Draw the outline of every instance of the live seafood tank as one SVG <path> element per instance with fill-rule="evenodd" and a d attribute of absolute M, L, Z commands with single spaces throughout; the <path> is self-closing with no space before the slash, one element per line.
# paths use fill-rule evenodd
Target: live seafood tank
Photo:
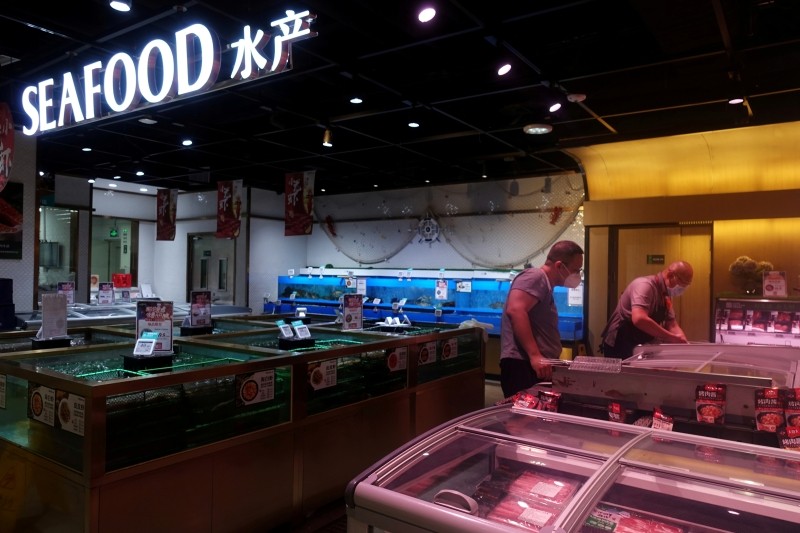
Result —
<path fill-rule="evenodd" d="M 44 343 L 36 344 L 36 331 L 27 330 L 10 332 L 0 333 L 0 354 L 13 353 L 40 349 L 88 346 L 100 344 L 127 343 L 131 342 L 131 336 L 125 333 L 100 327 L 87 327 L 83 328 L 74 328 L 69 330 L 64 338 L 50 339 L 51 344 Z"/>
<path fill-rule="evenodd" d="M 372 275 L 361 278 L 365 285 L 364 320 L 385 321 L 387 317 L 392 318 L 406 319 L 412 324 L 418 322 L 452 324 L 457 325 L 471 318 L 493 326 L 491 334 L 499 335 L 501 315 L 511 282 L 507 272 L 504 277 L 495 279 L 451 279 Z M 292 314 L 297 307 L 305 307 L 309 313 L 336 315 L 340 310 L 340 298 L 345 294 L 357 292 L 357 284 L 353 278 L 338 276 L 310 277 L 300 276 L 279 276 L 278 281 L 278 299 L 264 304 L 264 314 L 279 313 Z M 576 289 L 554 287 L 554 295 L 559 315 L 559 332 L 563 341 L 569 342 L 583 340 L 584 334 L 583 285 Z"/>
<path fill-rule="evenodd" d="M 122 533 L 161 530 L 217 531 L 216 517 L 226 517 L 226 527 L 238 530 L 269 530 L 296 521 L 340 497 L 348 479 L 389 450 L 448 419 L 483 407 L 485 337 L 478 327 L 413 336 L 356 333 L 311 327 L 314 345 L 296 350 L 277 350 L 277 327 L 175 339 L 174 353 L 153 355 L 149 366 L 129 367 L 135 341 L 5 353 L 0 360 L 0 458 L 27 474 L 17 478 L 14 500 L 25 514 L 0 514 L 0 531 L 23 531 L 29 524 L 55 520 L 63 532 L 111 531 Z M 136 513 L 119 512 L 137 501 Z M 119 330 L 99 326 L 113 339 Z"/>

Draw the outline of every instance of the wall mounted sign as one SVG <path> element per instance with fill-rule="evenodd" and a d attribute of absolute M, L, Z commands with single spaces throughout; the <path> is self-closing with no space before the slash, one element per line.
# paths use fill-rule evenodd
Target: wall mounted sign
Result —
<path fill-rule="evenodd" d="M 665 255 L 661 254 L 656 254 L 658 255 L 647 255 L 647 264 L 652 264 L 661 265 L 665 264 Z"/>
<path fill-rule="evenodd" d="M 213 30 L 203 24 L 193 24 L 177 31 L 171 40 L 155 39 L 145 44 L 136 58 L 125 52 L 114 53 L 106 62 L 96 61 L 83 66 L 78 73 L 64 72 L 58 82 L 53 78 L 44 79 L 22 91 L 21 104 L 29 122 L 21 127 L 24 135 L 32 135 L 96 120 L 146 107 L 162 104 L 251 81 L 291 69 L 291 43 L 317 36 L 309 28 L 316 16 L 308 11 L 296 12 L 288 9 L 284 18 L 270 22 L 273 34 L 247 25 L 229 46 L 237 51 L 230 64 L 223 64 L 222 46 Z M 271 39 L 271 50 L 266 49 Z"/>

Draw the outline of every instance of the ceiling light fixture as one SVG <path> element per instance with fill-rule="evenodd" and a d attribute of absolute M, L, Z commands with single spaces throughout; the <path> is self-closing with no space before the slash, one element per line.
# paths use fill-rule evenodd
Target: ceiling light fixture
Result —
<path fill-rule="evenodd" d="M 140 190 L 138 191 L 143 192 L 148 192 L 148 189 L 146 187 L 142 187 L 138 189 Z"/>
<path fill-rule="evenodd" d="M 744 103 L 744 98 L 740 96 L 734 96 L 728 99 L 728 104 L 735 105 L 741 104 Z"/>
<path fill-rule="evenodd" d="M 115 180 L 117 180 L 121 179 L 121 176 L 120 175 L 117 175 L 113 176 L 114 181 Z"/>
<path fill-rule="evenodd" d="M 426 23 L 432 20 L 436 15 L 436 10 L 432 7 L 426 7 L 419 12 L 418 16 L 418 20 L 421 22 Z"/>
<path fill-rule="evenodd" d="M 332 137 L 332 133 L 330 129 L 326 129 L 323 135 L 323 138 L 322 145 L 326 147 L 332 147 L 332 143 L 331 141 Z"/>
<path fill-rule="evenodd" d="M 190 139 L 185 139 L 182 141 L 182 145 L 185 146 L 191 146 L 193 143 L 194 142 Z"/>
<path fill-rule="evenodd" d="M 112 9 L 122 12 L 128 12 L 131 10 L 131 6 L 132 0 L 110 0 L 109 5 Z"/>
<path fill-rule="evenodd" d="M 363 103 L 363 99 L 357 96 L 353 96 L 349 101 L 353 104 L 359 104 Z"/>
<path fill-rule="evenodd" d="M 91 152 L 92 150 L 93 149 L 89 147 L 86 147 L 82 148 L 82 151 L 87 152 Z"/>
<path fill-rule="evenodd" d="M 420 124 L 417 122 L 412 121 L 408 123 L 408 127 L 412 128 L 416 128 L 420 127 Z"/>
<path fill-rule="evenodd" d="M 511 71 L 512 67 L 512 65 L 511 64 L 507 62 L 503 62 L 498 68 L 497 72 L 498 76 L 503 76 L 507 74 Z"/>
<path fill-rule="evenodd" d="M 144 174 L 144 172 L 140 170 L 141 171 L 137 171 L 136 174 L 138 176 L 143 176 Z"/>
<path fill-rule="evenodd" d="M 526 134 L 537 135 L 549 133 L 553 130 L 552 126 L 548 124 L 535 123 L 533 124 L 529 124 L 523 127 L 523 130 Z"/>
<path fill-rule="evenodd" d="M 88 182 L 89 183 L 94 184 L 96 180 L 92 178 L 91 178 L 87 180 Z"/>
<path fill-rule="evenodd" d="M 158 121 L 150 117 L 143 117 L 137 120 L 140 121 L 138 122 L 148 125 L 152 125 L 157 123 Z"/>

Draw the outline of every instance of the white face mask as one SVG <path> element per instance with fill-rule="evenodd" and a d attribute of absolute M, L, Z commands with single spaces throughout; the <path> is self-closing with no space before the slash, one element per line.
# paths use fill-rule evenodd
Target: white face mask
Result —
<path fill-rule="evenodd" d="M 686 288 L 686 286 L 677 285 L 675 286 L 667 289 L 670 296 L 671 297 L 676 297 L 680 296 L 685 292 Z"/>
<path fill-rule="evenodd" d="M 568 288 L 573 289 L 579 286 L 582 280 L 581 277 L 580 272 L 570 273 L 568 267 L 564 266 L 568 273 L 568 276 L 564 280 L 563 285 Z"/>

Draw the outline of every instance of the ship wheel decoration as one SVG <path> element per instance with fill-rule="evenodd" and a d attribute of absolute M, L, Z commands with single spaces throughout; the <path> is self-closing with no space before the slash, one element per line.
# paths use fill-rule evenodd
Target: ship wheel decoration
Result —
<path fill-rule="evenodd" d="M 421 220 L 418 227 L 419 243 L 426 242 L 430 244 L 435 241 L 438 242 L 440 230 L 438 222 L 429 214 Z"/>

